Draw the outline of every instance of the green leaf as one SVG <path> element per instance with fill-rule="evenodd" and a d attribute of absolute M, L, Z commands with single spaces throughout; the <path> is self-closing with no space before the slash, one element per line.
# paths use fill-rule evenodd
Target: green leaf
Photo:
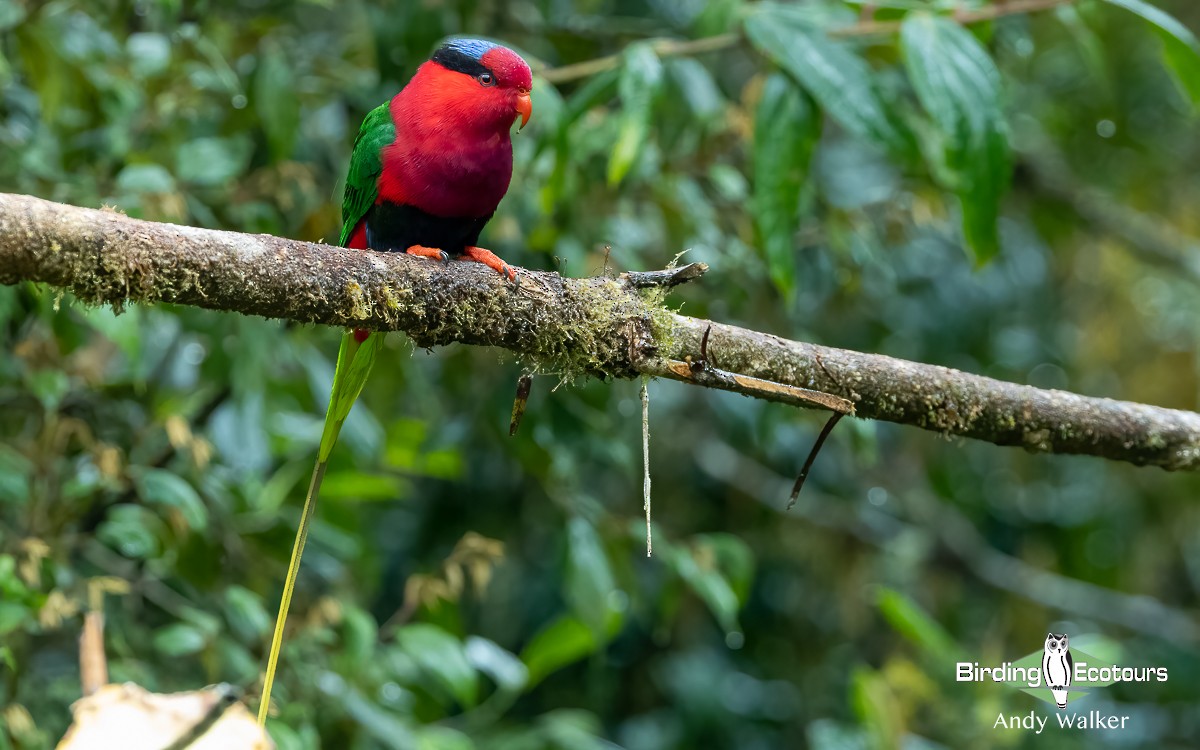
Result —
<path fill-rule="evenodd" d="M 358 607 L 348 604 L 343 607 L 342 638 L 344 652 L 354 663 L 365 666 L 374 658 L 378 641 L 378 625 L 374 618 L 369 613 Z"/>
<path fill-rule="evenodd" d="M 131 164 L 122 169 L 117 178 L 117 185 L 121 190 L 131 193 L 139 193 L 162 194 L 172 192 L 175 188 L 175 182 L 169 171 L 159 164 Z"/>
<path fill-rule="evenodd" d="M 131 373 L 137 362 L 142 360 L 145 313 L 143 309 L 138 307 L 132 307 L 119 316 L 112 309 L 105 307 L 93 307 L 79 312 L 91 327 L 115 344 L 126 360 L 124 372 Z"/>
<path fill-rule="evenodd" d="M 130 504 L 120 504 L 109 510 L 107 518 L 97 530 L 97 537 L 104 543 L 112 547 L 126 558 L 144 559 L 156 556 L 160 549 L 158 532 L 161 531 L 161 522 L 148 510 L 142 507 Z"/>
<path fill-rule="evenodd" d="M 290 157 L 300 124 L 300 109 L 292 66 L 283 51 L 276 43 L 265 42 L 254 81 L 252 93 L 254 106 L 266 135 L 272 158 L 278 162 Z"/>
<path fill-rule="evenodd" d="M 364 696 L 361 691 L 338 674 L 326 671 L 320 674 L 316 681 L 318 688 L 332 699 L 338 701 L 358 726 L 377 739 L 385 747 L 395 750 L 409 750 L 415 746 L 415 738 L 413 728 L 406 719 L 384 709 Z"/>
<path fill-rule="evenodd" d="M 478 675 L 468 660 L 462 643 L 448 632 L 432 624 L 418 623 L 401 628 L 396 634 L 397 644 L 424 672 L 436 680 L 440 686 L 448 691 L 461 706 L 470 707 L 476 705 L 478 692 Z"/>
<path fill-rule="evenodd" d="M 29 593 L 28 588 L 17 574 L 15 557 L 10 554 L 1 554 L 0 559 L 0 594 L 3 594 L 3 600 L 12 600 L 23 597 Z"/>
<path fill-rule="evenodd" d="M 321 487 L 322 498 L 352 501 L 393 501 L 406 494 L 405 489 L 411 485 L 401 477 L 354 471 L 340 471 L 328 475 Z"/>
<path fill-rule="evenodd" d="M 889 588 L 884 588 L 880 591 L 877 601 L 878 606 L 884 617 L 895 630 L 933 657 L 952 659 L 962 651 L 946 630 L 934 620 L 915 602 L 905 594 Z"/>
<path fill-rule="evenodd" d="M 202 186 L 213 186 L 222 184 L 243 173 L 251 154 L 251 145 L 248 139 L 207 137 L 194 140 L 181 145 L 176 153 L 176 175 L 183 181 Z"/>
<path fill-rule="evenodd" d="M 806 731 L 806 739 L 811 750 L 868 750 L 873 747 L 869 734 L 863 729 L 858 726 L 847 723 L 841 723 L 829 718 L 822 718 L 810 723 Z"/>
<path fill-rule="evenodd" d="M 12 632 L 22 625 L 27 619 L 31 622 L 36 622 L 32 612 L 26 607 L 16 602 L 0 601 L 0 636 L 4 636 Z"/>
<path fill-rule="evenodd" d="M 231 638 L 222 637 L 213 640 L 214 650 L 213 658 L 220 666 L 216 668 L 219 674 L 232 682 L 246 684 L 260 677 L 261 664 L 257 654 L 262 642 L 261 638 L 253 641 L 254 652 L 241 643 Z"/>
<path fill-rule="evenodd" d="M 595 529 L 584 518 L 576 517 L 570 520 L 568 526 L 569 553 L 566 575 L 566 598 L 575 614 L 589 627 L 598 639 L 603 636 L 609 605 L 609 598 L 615 586 L 608 559 Z"/>
<path fill-rule="evenodd" d="M 1108 73 L 1107 57 L 1103 42 L 1095 30 L 1088 25 L 1076 5 L 1060 5 L 1054 9 L 1054 15 L 1057 20 L 1069 34 L 1089 72 L 1093 82 L 1102 92 L 1104 106 L 1115 107 L 1112 77 Z"/>
<path fill-rule="evenodd" d="M 236 584 L 230 586 L 225 592 L 225 614 L 231 628 L 244 641 L 255 641 L 267 632 L 271 624 L 270 616 L 263 605 L 261 598 L 250 590 Z"/>
<path fill-rule="evenodd" d="M 911 135 L 893 118 L 873 83 L 870 65 L 846 44 L 832 40 L 798 9 L 765 3 L 745 21 L 745 31 L 752 44 L 784 69 L 798 84 L 806 89 L 827 113 L 850 132 L 874 142 L 895 153 L 906 154 L 914 150 Z"/>
<path fill-rule="evenodd" d="M 548 215 L 562 198 L 567 186 L 567 178 L 572 166 L 572 157 L 577 155 L 572 149 L 572 136 L 577 134 L 571 126 L 587 112 L 611 98 L 620 77 L 620 71 L 610 70 L 588 78 L 562 105 L 562 111 L 558 114 L 556 131 L 553 138 L 540 138 L 534 154 L 539 154 L 545 148 L 554 148 L 554 167 L 539 191 L 539 203 Z"/>
<path fill-rule="evenodd" d="M 206 644 L 206 638 L 199 628 L 187 623 L 176 623 L 160 629 L 154 634 L 153 641 L 154 648 L 166 657 L 177 657 L 191 655 L 203 649 Z"/>
<path fill-rule="evenodd" d="M 0 444 L 0 502 L 25 502 L 29 499 L 30 491 L 30 479 L 34 471 L 34 465 L 29 459 L 14 449 Z"/>
<path fill-rule="evenodd" d="M 467 659 L 474 668 L 490 677 L 501 691 L 519 693 L 529 681 L 529 671 L 523 662 L 513 654 L 492 641 L 478 636 L 471 636 L 467 638 L 465 651 Z"/>
<path fill-rule="evenodd" d="M 666 71 L 674 93 L 672 97 L 686 102 L 692 118 L 697 121 L 712 120 L 723 113 L 725 101 L 710 70 L 698 61 L 691 58 L 676 58 L 666 61 Z"/>
<path fill-rule="evenodd" d="M 967 30 L 950 20 L 918 12 L 905 18 L 901 31 L 901 43 L 909 75 L 921 104 L 930 115 L 940 135 L 945 167 L 954 184 L 947 185 L 961 200 L 964 237 L 978 264 L 987 263 L 999 250 L 998 225 L 1000 200 L 1011 178 L 1011 158 L 1007 136 L 1007 128 L 1000 102 L 1000 75 L 987 51 Z"/>
<path fill-rule="evenodd" d="M 726 32 L 736 24 L 736 19 L 743 6 L 743 0 L 707 0 L 703 5 L 703 9 L 692 22 L 692 34 L 697 37 L 712 36 Z"/>
<path fill-rule="evenodd" d="M 582 709 L 561 708 L 547 712 L 538 718 L 539 734 L 545 738 L 547 747 L 560 748 L 569 748 L 573 750 L 612 750 L 619 747 L 602 738 L 604 728 L 595 714 Z"/>
<path fill-rule="evenodd" d="M 618 81 L 618 91 L 622 104 L 617 140 L 608 162 L 607 180 L 610 187 L 619 184 L 627 175 L 635 163 L 648 136 L 653 108 L 663 83 L 663 65 L 649 43 L 638 43 L 630 46 L 624 52 L 620 77 Z"/>
<path fill-rule="evenodd" d="M 735 535 L 726 533 L 697 534 L 694 538 L 695 546 L 703 549 L 714 556 L 717 566 L 737 597 L 740 606 L 745 604 L 749 597 L 750 589 L 754 577 L 755 563 L 753 551 L 743 539 Z"/>
<path fill-rule="evenodd" d="M 852 705 L 861 722 L 870 732 L 873 738 L 870 746 L 880 748 L 899 748 L 904 735 L 903 718 L 899 703 L 883 675 L 863 666 L 852 671 L 850 684 Z"/>
<path fill-rule="evenodd" d="M 16 671 L 16 661 L 11 647 L 5 645 L 0 647 L 0 665 L 4 665 L 11 671 Z"/>
<path fill-rule="evenodd" d="M 1163 53 L 1165 62 L 1168 68 L 1174 75 L 1175 80 L 1182 90 L 1190 99 L 1194 111 L 1200 108 L 1200 52 L 1192 45 L 1186 45 L 1165 33 L 1161 35 L 1164 41 Z"/>
<path fill-rule="evenodd" d="M 554 671 L 580 660 L 597 650 L 600 645 L 590 628 L 574 616 L 564 615 L 551 623 L 536 634 L 521 653 L 521 659 L 528 669 L 530 687 L 538 683 Z"/>
<path fill-rule="evenodd" d="M 278 750 L 306 750 L 299 733 L 285 722 L 270 716 L 266 723 L 267 731 Z"/>
<path fill-rule="evenodd" d="M 146 502 L 178 509 L 189 529 L 201 533 L 207 528 L 208 511 L 197 491 L 184 479 L 168 471 L 160 469 L 148 469 L 134 478 L 139 494 Z"/>
<path fill-rule="evenodd" d="M 0 0 L 0 31 L 8 30 L 15 27 L 22 22 L 26 18 L 27 12 L 24 4 L 15 0 Z"/>
<path fill-rule="evenodd" d="M 1194 108 L 1200 108 L 1200 41 L 1194 33 L 1178 20 L 1161 9 L 1141 0 L 1103 0 L 1110 4 L 1130 11 L 1151 24 L 1162 40 L 1164 61 L 1182 90 L 1189 98 Z"/>
<path fill-rule="evenodd" d="M 564 103 L 565 108 L 560 123 L 560 128 L 568 126 L 597 106 L 608 101 L 613 95 L 615 89 L 619 91 L 620 82 L 624 71 L 610 70 L 591 77 L 584 81 L 571 95 Z"/>
<path fill-rule="evenodd" d="M 160 74 L 166 71 L 170 62 L 171 54 L 171 45 L 169 39 L 162 33 L 138 32 L 130 35 L 126 41 L 126 51 L 130 59 L 130 68 L 137 78 L 145 78 Z"/>
<path fill-rule="evenodd" d="M 220 617 L 206 610 L 188 606 L 182 606 L 177 610 L 180 620 L 188 623 L 193 626 L 207 638 L 213 638 L 221 632 L 222 624 Z"/>
<path fill-rule="evenodd" d="M 811 99 L 787 76 L 775 72 L 767 79 L 755 114 L 753 164 L 754 183 L 750 208 L 772 282 L 787 298 L 794 292 L 796 267 L 794 237 L 799 221 L 799 202 L 809 169 L 812 154 L 821 132 L 821 117 Z"/>
<path fill-rule="evenodd" d="M 552 133 L 557 131 L 565 110 L 565 103 L 560 92 L 551 84 L 541 80 L 535 75 L 533 88 L 531 92 L 533 111 L 537 115 L 531 119 L 529 127 L 535 135 L 543 133 Z M 545 138 L 538 138 L 536 148 L 540 151 L 543 146 L 548 145 L 549 139 Z"/>
<path fill-rule="evenodd" d="M 740 606 L 738 598 L 730 585 L 716 565 L 715 557 L 703 545 L 692 548 L 682 546 L 670 549 L 665 556 L 675 571 L 692 590 L 703 600 L 718 623 L 727 634 L 740 633 L 737 617 Z"/>
<path fill-rule="evenodd" d="M 47 412 L 55 411 L 70 388 L 70 381 L 67 373 L 57 369 L 39 369 L 28 374 L 26 380 L 29 389 L 40 402 Z"/>
<path fill-rule="evenodd" d="M 728 164 L 717 163 L 710 166 L 708 170 L 707 177 L 721 199 L 733 203 L 741 203 L 745 201 L 749 193 L 749 184 L 746 177 L 740 169 Z"/>
<path fill-rule="evenodd" d="M 454 728 L 442 726 L 428 726 L 420 728 L 416 742 L 416 750 L 474 750 L 477 746 L 470 736 Z"/>

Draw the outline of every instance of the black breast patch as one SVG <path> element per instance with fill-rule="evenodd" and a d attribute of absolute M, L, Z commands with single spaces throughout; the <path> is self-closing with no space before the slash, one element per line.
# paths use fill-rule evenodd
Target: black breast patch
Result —
<path fill-rule="evenodd" d="M 432 215 L 413 206 L 389 203 L 379 203 L 372 207 L 366 218 L 368 247 L 373 250 L 393 252 L 404 252 L 410 247 L 416 245 L 440 249 L 453 256 L 462 254 L 466 247 L 476 245 L 482 230 L 493 214 L 483 217 L 441 217 Z"/>

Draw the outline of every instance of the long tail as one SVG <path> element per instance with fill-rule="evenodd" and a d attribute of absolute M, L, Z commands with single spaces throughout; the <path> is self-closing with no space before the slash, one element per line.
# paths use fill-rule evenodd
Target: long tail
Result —
<path fill-rule="evenodd" d="M 343 335 L 339 351 L 330 399 L 317 459 L 309 486 L 292 552 L 273 634 L 258 713 L 258 725 L 265 724 L 286 621 L 302 556 L 320 487 L 330 454 L 343 424 L 366 381 L 384 339 L 384 333 L 372 333 L 359 340 L 365 332 L 354 331 Z"/>

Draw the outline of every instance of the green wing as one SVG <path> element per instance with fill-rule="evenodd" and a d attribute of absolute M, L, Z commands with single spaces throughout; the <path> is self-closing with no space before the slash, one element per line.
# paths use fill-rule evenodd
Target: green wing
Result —
<path fill-rule="evenodd" d="M 356 227 L 374 204 L 378 195 L 378 180 L 383 168 L 382 159 L 382 149 L 393 143 L 396 136 L 389 103 L 384 103 L 371 111 L 364 120 L 354 145 L 346 181 L 342 205 L 343 222 L 339 244 L 345 246 L 349 241 Z"/>

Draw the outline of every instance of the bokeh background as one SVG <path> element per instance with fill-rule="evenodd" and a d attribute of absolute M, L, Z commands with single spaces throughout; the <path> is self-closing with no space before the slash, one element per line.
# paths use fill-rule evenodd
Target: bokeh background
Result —
<path fill-rule="evenodd" d="M 820 343 L 941 364 L 1020 382 L 1189 410 L 1200 408 L 1200 140 L 1192 95 L 1200 95 L 1200 65 L 1184 43 L 1125 9 L 1095 0 L 969 26 L 984 57 L 930 61 L 977 102 L 994 179 L 929 115 L 897 33 L 827 39 L 822 30 L 988 6 L 987 2 L 805 2 L 782 8 L 731 0 L 276 2 L 0 0 L 0 189 L 162 221 L 313 239 L 336 238 L 341 180 L 362 115 L 392 95 L 447 34 L 483 35 L 511 44 L 540 70 L 620 54 L 615 70 L 535 82 L 534 119 L 514 140 L 516 175 L 484 242 L 513 264 L 576 276 L 663 267 L 682 251 L 713 270 L 669 300 L 684 312 Z M 1200 741 L 1200 478 L 1086 458 L 1035 455 L 893 425 L 845 419 L 826 446 L 797 508 L 783 510 L 793 477 L 822 423 L 822 415 L 660 381 L 650 384 L 655 556 L 644 556 L 638 383 L 537 379 L 521 432 L 506 436 L 518 363 L 502 352 L 458 347 L 424 351 L 393 334 L 334 454 L 299 582 L 269 729 L 281 748 L 759 748 L 1196 746 Z M 229 681 L 253 699 L 332 377 L 337 331 L 186 308 L 88 309 L 52 288 L 0 287 L 0 748 L 51 748 L 79 695 L 77 644 L 83 610 L 102 599 L 112 677 L 166 692 Z M 1169 666 L 1169 682 L 1106 687 L 1076 707 L 1132 716 L 1126 731 L 1033 734 L 992 728 L 996 716 L 1053 710 L 1015 690 L 955 682 L 953 661 L 1011 661 L 1039 649 L 1050 628 L 1119 664 Z M 656 55 L 646 40 L 738 34 L 757 17 L 757 35 L 700 55 Z M 798 74 L 816 58 L 836 61 L 837 91 Z M 1187 0 L 1159 2 L 1183 27 L 1200 30 L 1200 8 Z M 791 46 L 772 56 L 768 29 Z M 988 98 L 991 64 L 1000 96 Z"/>

